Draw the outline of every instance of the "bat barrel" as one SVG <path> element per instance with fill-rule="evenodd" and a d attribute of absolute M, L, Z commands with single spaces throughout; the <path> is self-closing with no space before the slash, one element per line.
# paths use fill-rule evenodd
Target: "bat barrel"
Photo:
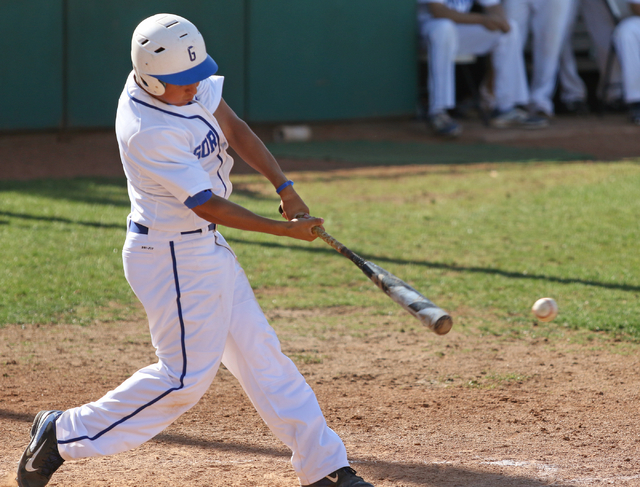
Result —
<path fill-rule="evenodd" d="M 435 307 L 433 308 L 426 308 L 421 310 L 416 314 L 419 320 L 436 334 L 441 335 L 447 334 L 451 329 L 453 325 L 452 317 L 440 308 Z"/>
<path fill-rule="evenodd" d="M 362 269 L 365 274 L 393 300 L 418 319 L 432 331 L 439 335 L 443 335 L 449 332 L 452 327 L 453 323 L 451 316 L 413 288 L 403 281 L 379 266 L 367 260 Z"/>
<path fill-rule="evenodd" d="M 375 264 L 360 257 L 319 227 L 313 227 L 312 232 L 336 250 L 356 264 L 368 278 L 372 281 L 393 300 L 418 319 L 429 329 L 439 335 L 444 335 L 451 330 L 453 323 L 451 316 L 445 311 L 438 307 L 412 287 L 384 269 Z"/>

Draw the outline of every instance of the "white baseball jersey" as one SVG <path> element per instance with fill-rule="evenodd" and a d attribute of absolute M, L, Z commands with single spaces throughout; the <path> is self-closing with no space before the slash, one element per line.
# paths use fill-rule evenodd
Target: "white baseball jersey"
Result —
<path fill-rule="evenodd" d="M 466 13 L 470 11 L 472 7 L 476 0 L 417 0 L 418 4 L 437 3 L 445 4 L 449 8 L 457 11 L 462 13 Z M 485 7 L 496 5 L 500 3 L 500 0 L 477 0 L 477 3 Z"/>
<path fill-rule="evenodd" d="M 417 0 L 418 5 L 423 6 L 432 3 L 438 3 L 446 5 L 449 9 L 455 10 L 461 13 L 468 13 L 471 9 L 476 0 Z M 487 7 L 500 4 L 500 0 L 477 0 L 477 4 Z M 427 9 L 423 7 L 420 11 L 420 15 L 430 19 L 431 16 Z"/>
<path fill-rule="evenodd" d="M 120 100 L 116 122 L 116 132 L 132 204 L 131 219 L 150 228 L 166 231 L 180 231 L 205 227 L 209 224 L 197 216 L 191 209 L 204 201 L 193 198 L 204 190 L 212 190 L 214 194 L 227 199 L 233 187 L 228 177 L 234 161 L 227 153 L 228 143 L 213 114 L 221 101 L 224 77 L 213 76 L 200 82 L 195 101 L 181 107 L 172 106 L 155 99 L 137 85 L 131 72 Z"/>

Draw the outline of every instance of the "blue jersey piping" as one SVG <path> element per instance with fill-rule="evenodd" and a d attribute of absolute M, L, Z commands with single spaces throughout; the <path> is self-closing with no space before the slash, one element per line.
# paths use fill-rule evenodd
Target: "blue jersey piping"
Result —
<path fill-rule="evenodd" d="M 155 106 L 138 99 L 133 96 L 127 92 L 129 98 L 133 101 L 149 108 L 154 109 L 166 114 L 180 118 L 187 119 L 198 119 L 200 120 L 211 129 L 218 140 L 218 148 L 220 139 L 219 135 L 215 129 L 206 119 L 199 115 L 187 116 L 171 112 Z M 223 163 L 220 153 L 218 153 L 217 157 L 220 162 L 220 165 L 217 172 L 218 177 L 222 183 L 224 187 L 225 191 L 224 196 L 226 198 L 228 189 L 220 173 Z"/>

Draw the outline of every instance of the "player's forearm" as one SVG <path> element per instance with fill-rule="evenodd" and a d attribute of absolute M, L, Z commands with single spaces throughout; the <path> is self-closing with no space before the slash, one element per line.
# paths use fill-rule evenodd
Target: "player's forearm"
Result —
<path fill-rule="evenodd" d="M 629 3 L 629 6 L 632 14 L 636 16 L 640 16 L 640 4 L 634 3 Z"/>
<path fill-rule="evenodd" d="M 227 104 L 223 98 L 214 114 L 220 125 L 230 145 L 244 161 L 268 179 L 276 188 L 283 184 L 287 179 L 277 162 L 260 139 L 243 120 L 239 118 Z"/>
<path fill-rule="evenodd" d="M 505 21 L 507 21 L 508 20 L 505 12 L 501 4 L 490 6 L 484 9 L 487 14 L 500 18 Z"/>
<path fill-rule="evenodd" d="M 244 121 L 240 121 L 229 141 L 231 146 L 244 161 L 270 181 L 274 187 L 278 187 L 288 179 L 273 156 L 269 151 L 264 144 Z"/>
<path fill-rule="evenodd" d="M 200 217 L 210 222 L 232 228 L 270 234 L 278 236 L 286 236 L 306 240 L 313 240 L 315 236 L 311 232 L 312 223 L 307 223 L 284 221 L 277 221 L 259 216 L 243 207 L 213 194 L 210 200 L 192 209 Z M 314 218 L 315 225 L 321 225 L 323 220 Z"/>
<path fill-rule="evenodd" d="M 211 199 L 203 204 L 193 208 L 193 211 L 202 218 L 213 223 L 237 229 L 255 231 L 277 235 L 284 236 L 286 232 L 286 222 L 271 220 L 257 215 L 243 207 L 218 196 L 213 195 Z"/>

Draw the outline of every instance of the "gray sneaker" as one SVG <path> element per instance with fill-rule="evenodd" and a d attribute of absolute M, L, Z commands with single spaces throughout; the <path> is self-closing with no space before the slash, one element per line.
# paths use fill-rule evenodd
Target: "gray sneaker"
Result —
<path fill-rule="evenodd" d="M 459 136 L 462 132 L 462 128 L 445 112 L 443 112 L 429 116 L 429 124 L 435 134 L 441 136 L 454 138 Z"/>
<path fill-rule="evenodd" d="M 363 480 L 361 477 L 357 476 L 355 470 L 349 467 L 343 467 L 328 475 L 316 482 L 305 487 L 374 487 L 373 485 Z"/>
<path fill-rule="evenodd" d="M 636 125 L 640 125 L 640 102 L 630 103 L 628 110 L 629 118 L 632 123 Z"/>
<path fill-rule="evenodd" d="M 19 462 L 16 481 L 19 487 L 43 487 L 47 485 L 52 475 L 64 462 L 58 451 L 55 423 L 62 411 L 40 411 L 35 418 L 31 430 L 31 440 Z"/>
<path fill-rule="evenodd" d="M 491 126 L 498 128 L 527 128 L 534 129 L 547 127 L 549 124 L 547 117 L 532 115 L 522 109 L 514 108 L 513 109 L 495 114 L 491 119 Z"/>

